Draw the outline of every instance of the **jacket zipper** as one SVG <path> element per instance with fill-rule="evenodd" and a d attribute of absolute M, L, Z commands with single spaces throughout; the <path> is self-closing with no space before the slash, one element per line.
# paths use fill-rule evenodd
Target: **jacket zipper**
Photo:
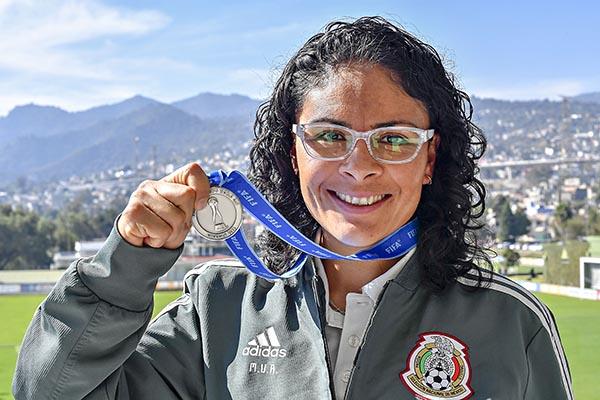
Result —
<path fill-rule="evenodd" d="M 348 394 L 351 386 L 353 377 L 357 364 L 358 358 L 360 354 L 367 337 L 369 331 L 371 327 L 375 314 L 383 296 L 385 292 L 391 281 L 385 282 L 385 284 L 381 292 L 378 297 L 377 301 L 374 306 L 373 312 L 372 312 L 360 345 L 359 346 L 353 362 L 353 366 L 351 370 L 347 386 L 344 395 L 344 399 L 347 399 Z"/>
<path fill-rule="evenodd" d="M 326 318 L 323 312 L 323 307 L 321 303 L 321 290 L 324 292 L 323 284 L 321 280 L 317 275 L 312 280 L 312 284 L 313 292 L 317 306 L 320 321 L 321 325 L 320 329 L 325 348 L 325 355 L 328 372 L 330 382 L 330 386 L 329 384 L 331 395 L 333 400 L 336 400 L 333 376 L 326 334 L 325 335 Z M 317 283 L 320 286 L 317 289 Z"/>

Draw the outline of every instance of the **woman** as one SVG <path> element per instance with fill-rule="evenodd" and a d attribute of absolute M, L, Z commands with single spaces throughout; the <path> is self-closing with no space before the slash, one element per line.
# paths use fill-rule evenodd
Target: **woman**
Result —
<path fill-rule="evenodd" d="M 184 295 L 167 307 L 149 326 L 154 285 L 178 258 L 194 208 L 205 207 L 209 191 L 207 177 L 197 164 L 191 164 L 160 180 L 144 182 L 134 193 L 102 250 L 94 257 L 72 265 L 33 318 L 20 354 L 13 388 L 16 398 L 297 399 L 468 399 L 572 399 L 568 367 L 551 313 L 531 295 L 504 277 L 488 274 L 477 265 L 490 263 L 472 235 L 484 210 L 484 188 L 476 176 L 475 162 L 485 150 L 485 139 L 471 122 L 470 98 L 455 87 L 434 49 L 380 17 L 330 23 L 323 32 L 311 38 L 288 63 L 269 100 L 258 110 L 250 172 L 252 181 L 292 224 L 330 250 L 347 255 L 371 246 L 418 216 L 420 227 L 417 246 L 402 257 L 390 260 L 348 261 L 312 259 L 296 277 L 274 282 L 255 277 L 236 261 L 220 261 L 199 266 L 186 275 Z M 283 272 L 299 254 L 292 247 L 267 234 L 260 243 L 265 261 L 273 271 Z"/>

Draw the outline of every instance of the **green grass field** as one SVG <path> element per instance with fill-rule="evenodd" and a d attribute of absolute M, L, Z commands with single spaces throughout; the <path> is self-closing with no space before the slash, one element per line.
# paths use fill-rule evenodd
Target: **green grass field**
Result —
<path fill-rule="evenodd" d="M 595 372 L 600 369 L 600 314 L 600 302 L 576 299 L 552 295 L 539 294 L 540 298 L 550 307 L 556 318 L 565 350 L 569 361 L 573 378 L 575 394 L 577 399 L 590 399 L 597 398 L 597 389 L 595 385 Z M 0 317 L 3 327 L 0 331 L 0 400 L 12 399 L 10 387 L 18 350 L 22 337 L 35 310 L 45 296 L 21 295 L 19 296 L 0 296 Z M 155 314 L 171 301 L 179 296 L 179 292 L 158 292 L 155 296 Z"/>
<path fill-rule="evenodd" d="M 23 336 L 32 317 L 39 304 L 44 300 L 45 296 L 41 295 L 16 295 L 14 296 L 0 296 L 0 321 L 2 321 L 2 329 L 0 329 L 0 400 L 13 399 L 11 392 L 11 385 L 14 368 L 16 363 L 17 351 Z M 155 295 L 155 305 L 154 314 L 158 313 L 163 307 L 180 295 L 179 291 L 171 292 L 157 292 Z"/>

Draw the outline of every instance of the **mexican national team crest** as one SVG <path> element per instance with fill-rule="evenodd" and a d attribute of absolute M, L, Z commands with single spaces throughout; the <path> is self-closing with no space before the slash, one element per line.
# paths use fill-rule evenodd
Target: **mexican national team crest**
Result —
<path fill-rule="evenodd" d="M 470 386 L 471 369 L 469 362 L 467 346 L 453 336 L 438 332 L 425 332 L 420 335 L 417 343 L 410 353 L 405 371 L 400 374 L 400 379 L 404 384 L 418 399 L 427 400 L 439 399 L 458 400 L 471 398 L 473 392 Z"/>

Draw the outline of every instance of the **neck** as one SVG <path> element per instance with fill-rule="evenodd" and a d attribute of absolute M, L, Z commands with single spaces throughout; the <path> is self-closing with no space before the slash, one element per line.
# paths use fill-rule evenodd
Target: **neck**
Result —
<path fill-rule="evenodd" d="M 349 293 L 360 293 L 363 286 L 387 271 L 400 259 L 364 261 L 346 260 L 336 260 L 326 259 L 322 260 L 327 277 L 329 288 L 330 301 L 338 308 L 344 310 L 346 302 L 346 295 Z M 347 255 L 355 253 L 363 249 L 347 246 L 332 238 L 324 232 L 321 238 L 321 244 L 328 249 L 338 253 Z"/>

